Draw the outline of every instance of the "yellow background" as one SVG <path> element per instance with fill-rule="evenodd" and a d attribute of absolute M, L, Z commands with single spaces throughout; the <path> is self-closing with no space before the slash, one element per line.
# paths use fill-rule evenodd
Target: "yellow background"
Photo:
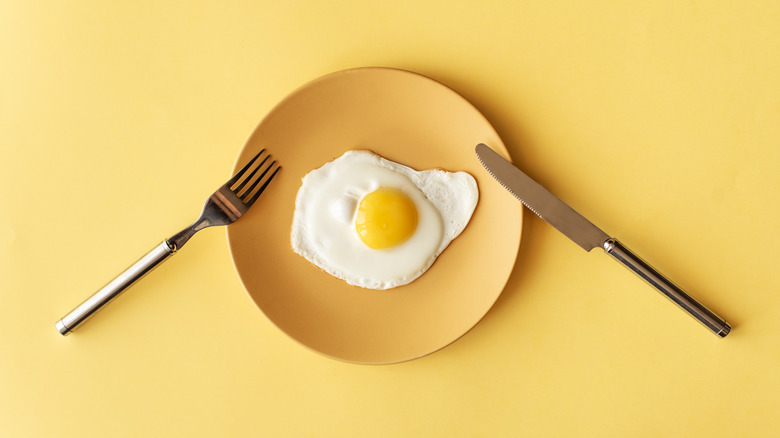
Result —
<path fill-rule="evenodd" d="M 780 430 L 780 318 L 778 165 L 780 154 L 780 5 L 775 1 L 351 1 L 1 1 L 0 6 L 0 434 L 4 437 L 246 436 L 337 437 L 770 436 Z M 458 90 L 490 118 L 519 166 L 729 320 L 735 328 L 726 340 L 713 336 L 605 254 L 584 251 L 528 212 L 517 264 L 499 301 L 477 327 L 450 347 L 422 359 L 390 366 L 361 366 L 328 359 L 299 346 L 267 321 L 245 294 L 232 266 L 223 229 L 204 230 L 182 251 L 70 337 L 62 338 L 53 322 L 147 250 L 194 219 L 206 195 L 226 179 L 241 145 L 258 121 L 285 95 L 309 80 L 340 69 L 369 65 L 400 67 L 428 75 Z"/>

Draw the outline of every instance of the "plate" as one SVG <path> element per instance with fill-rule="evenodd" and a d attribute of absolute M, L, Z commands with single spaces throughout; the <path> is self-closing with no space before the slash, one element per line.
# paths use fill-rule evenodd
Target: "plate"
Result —
<path fill-rule="evenodd" d="M 502 292 L 516 260 L 522 230 L 522 205 L 513 201 L 482 167 L 473 150 L 482 141 L 508 158 L 507 150 L 489 122 L 473 105 L 451 89 L 435 80 L 412 72 L 389 68 L 359 68 L 336 72 L 307 83 L 283 100 L 260 122 L 237 157 L 235 170 L 243 166 L 255 153 L 265 146 L 283 168 L 253 208 L 227 230 L 230 252 L 239 277 L 252 300 L 279 329 L 308 348 L 332 358 L 355 363 L 382 364 L 401 362 L 431 354 L 461 337 L 482 319 Z M 353 287 L 317 268 L 291 250 L 290 235 L 296 195 L 304 175 L 352 149 L 369 149 L 389 159 L 419 170 L 434 168 L 468 172 L 477 179 L 480 199 L 471 220 L 461 235 L 448 246 L 425 274 L 408 285 L 382 291 Z"/>

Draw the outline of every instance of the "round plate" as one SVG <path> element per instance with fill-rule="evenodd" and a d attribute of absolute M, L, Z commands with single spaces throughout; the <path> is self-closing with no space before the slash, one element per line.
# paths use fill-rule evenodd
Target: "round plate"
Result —
<path fill-rule="evenodd" d="M 252 300 L 273 323 L 298 342 L 324 355 L 349 362 L 373 364 L 394 363 L 421 357 L 448 345 L 469 331 L 488 311 L 502 291 L 515 263 L 522 229 L 522 203 L 513 201 L 482 167 L 473 150 L 482 141 L 508 158 L 507 150 L 491 125 L 475 107 L 448 87 L 416 73 L 388 68 L 359 68 L 333 73 L 306 84 L 277 105 L 256 128 L 237 158 L 236 170 L 260 149 L 265 147 L 283 167 L 253 208 L 243 218 L 228 227 L 228 241 L 235 267 Z M 291 251 L 290 234 L 296 196 L 303 175 L 352 149 L 369 149 L 384 157 L 419 170 L 434 168 L 469 172 L 478 181 L 479 201 L 468 227 L 443 252 L 428 271 L 409 285 L 382 291 L 354 287 L 326 273 Z"/>

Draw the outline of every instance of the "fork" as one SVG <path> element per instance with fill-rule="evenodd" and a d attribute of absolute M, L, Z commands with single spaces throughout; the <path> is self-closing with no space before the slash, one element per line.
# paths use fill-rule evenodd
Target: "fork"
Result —
<path fill-rule="evenodd" d="M 238 172 L 208 198 L 198 219 L 191 225 L 164 241 L 58 321 L 55 325 L 60 334 L 67 335 L 97 311 L 107 304 L 176 252 L 198 231 L 208 227 L 231 224 L 242 216 L 255 202 L 281 168 L 275 160 L 267 164 L 270 158 L 264 148 L 256 155 Z M 255 167 L 255 164 L 265 153 L 265 157 Z"/>

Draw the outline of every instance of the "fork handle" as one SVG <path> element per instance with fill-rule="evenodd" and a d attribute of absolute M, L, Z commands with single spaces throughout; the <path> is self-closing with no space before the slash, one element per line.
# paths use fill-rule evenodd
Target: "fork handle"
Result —
<path fill-rule="evenodd" d="M 56 327 L 60 334 L 67 335 L 92 315 L 119 295 L 176 252 L 176 248 L 166 240 L 157 246 L 78 306 L 58 321 Z"/>

